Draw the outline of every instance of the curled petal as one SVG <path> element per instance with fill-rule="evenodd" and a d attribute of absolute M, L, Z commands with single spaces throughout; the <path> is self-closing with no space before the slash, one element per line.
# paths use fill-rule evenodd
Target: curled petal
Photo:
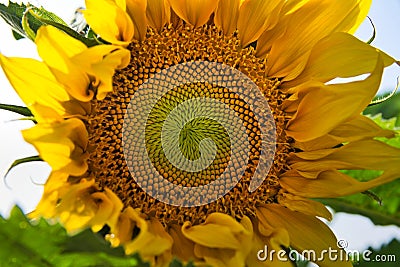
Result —
<path fill-rule="evenodd" d="M 359 140 L 361 141 L 352 142 L 339 148 L 327 149 L 305 152 L 293 153 L 289 159 L 291 166 L 296 169 L 304 171 L 335 169 L 360 169 L 383 170 L 389 170 L 394 168 L 399 165 L 400 167 L 400 149 L 391 146 L 376 140 Z"/>
<path fill-rule="evenodd" d="M 236 239 L 236 234 L 241 232 L 245 232 L 245 229 L 235 220 L 231 217 L 227 215 L 219 213 L 210 214 L 203 225 L 199 225 L 191 226 L 187 223 L 182 227 L 182 231 L 185 236 L 189 239 L 201 245 L 213 248 L 223 248 L 238 249 L 241 245 L 240 240 Z M 216 233 L 219 233 L 219 236 L 217 237 Z"/>
<path fill-rule="evenodd" d="M 373 140 L 362 140 L 347 144 L 339 148 L 319 150 L 307 152 L 295 153 L 290 156 L 291 167 L 293 171 L 284 175 L 280 180 L 281 185 L 291 193 L 307 197 L 336 197 L 364 191 L 376 186 L 392 181 L 398 177 L 400 162 L 400 150 L 396 148 L 379 141 Z M 384 171 L 381 175 L 374 179 L 366 182 L 361 182 L 344 174 L 339 172 L 340 169 L 366 169 Z"/>
<path fill-rule="evenodd" d="M 107 93 L 112 91 L 112 79 L 115 69 L 126 67 L 130 59 L 130 54 L 128 50 L 114 45 L 100 45 L 89 48 L 66 34 L 51 26 L 43 26 L 38 32 L 36 40 L 39 53 L 52 72 L 57 78 L 59 82 L 68 88 L 68 93 L 78 100 L 86 102 L 92 99 L 95 94 L 98 99 L 103 99 Z M 70 45 L 74 49 L 67 53 L 64 48 L 65 44 Z"/>
<path fill-rule="evenodd" d="M 33 145 L 37 150 L 41 158 L 45 161 L 56 171 L 62 171 L 71 175 L 81 175 L 85 173 L 88 167 L 86 160 L 88 156 L 86 150 L 88 139 L 88 134 L 85 125 L 81 120 L 74 118 L 67 120 L 45 124 L 40 123 L 29 129 L 21 131 L 25 140 Z"/>
<path fill-rule="evenodd" d="M 113 237 L 109 239 L 114 246 L 123 245 L 127 254 L 139 253 L 144 260 L 149 261 L 155 266 L 157 256 L 158 257 L 167 257 L 169 255 L 173 242 L 171 237 L 165 230 L 159 221 L 153 218 L 149 220 L 144 219 L 142 215 L 136 210 L 130 207 L 129 207 L 124 210 L 120 216 L 116 227 L 113 233 Z M 134 231 L 139 230 L 138 234 L 134 236 Z"/>
<path fill-rule="evenodd" d="M 249 218 L 244 217 L 240 223 L 228 215 L 220 213 L 212 213 L 207 218 L 204 224 L 191 226 L 187 221 L 182 227 L 182 232 L 184 236 L 195 243 L 194 250 L 196 257 L 206 260 L 205 262 L 214 266 L 233 266 L 238 262 L 245 262 L 250 252 L 253 233 L 252 225 Z"/>
<path fill-rule="evenodd" d="M 134 26 L 132 20 L 126 12 L 126 6 L 122 6 L 118 5 L 119 1 L 116 2 L 112 0 L 86 0 L 86 9 L 83 13 L 86 20 L 93 30 L 105 40 L 114 44 L 126 46 L 130 43 L 134 36 Z"/>
<path fill-rule="evenodd" d="M 185 261 L 194 260 L 198 260 L 198 259 L 194 254 L 194 249 L 195 243 L 184 236 L 181 229 L 181 225 L 175 224 L 170 227 L 169 232 L 170 235 L 173 239 L 174 240 L 172 248 L 172 254 L 175 255 L 181 259 Z"/>
<path fill-rule="evenodd" d="M 123 48 L 111 45 L 97 45 L 99 46 L 92 47 L 75 56 L 71 60 L 77 69 L 78 68 L 85 72 L 92 81 L 92 87 L 95 87 L 96 98 L 100 100 L 105 98 L 108 93 L 113 91 L 112 83 L 112 79 L 116 69 L 120 69 L 125 67 L 129 64 L 130 56 L 129 51 Z"/>
<path fill-rule="evenodd" d="M 57 216 L 56 208 L 60 198 L 60 194 L 66 190 L 62 189 L 64 188 L 67 182 L 69 175 L 63 172 L 56 171 L 52 171 L 49 176 L 44 186 L 44 192 L 40 201 L 33 212 L 29 213 L 29 218 L 36 219 L 41 217 L 48 218 L 53 218 Z"/>
<path fill-rule="evenodd" d="M 91 196 L 94 200 L 98 206 L 98 211 L 95 217 L 93 217 L 90 223 L 92 230 L 96 232 L 101 230 L 106 223 L 109 227 L 112 232 L 116 227 L 120 213 L 123 208 L 122 202 L 114 192 L 105 187 L 104 192 L 97 192 L 92 194 Z"/>
<path fill-rule="evenodd" d="M 62 32 L 54 27 L 50 26 L 44 26 L 39 29 L 35 42 L 36 42 L 39 54 L 44 61 L 50 68 L 51 71 L 57 79 L 61 83 L 68 87 L 69 94 L 80 101 L 88 101 L 93 98 L 94 92 L 87 89 L 90 82 L 89 78 L 84 71 L 82 71 L 71 62 L 70 57 L 75 55 L 83 51 L 88 48 L 84 44 Z M 64 48 L 67 46 L 71 45 L 72 49 L 68 52 L 65 52 L 69 50 Z"/>
<path fill-rule="evenodd" d="M 122 207 L 122 202 L 110 191 L 100 192 L 96 185 L 94 180 L 90 180 L 82 179 L 78 184 L 67 184 L 57 190 L 59 199 L 55 211 L 57 216 L 59 216 L 62 223 L 67 230 L 72 233 L 83 229 L 91 226 L 94 231 L 98 231 L 106 224 L 112 228 L 115 226 L 116 218 L 118 217 Z"/>
<path fill-rule="evenodd" d="M 264 220 L 258 216 L 258 219 L 252 220 L 253 228 L 254 233 L 252 241 L 250 245 L 251 249 L 246 260 L 246 266 L 259 267 L 271 266 L 282 267 L 291 267 L 292 263 L 287 256 L 282 256 L 281 258 L 275 257 L 270 258 L 268 253 L 273 250 L 279 252 L 284 247 L 289 247 L 289 237 L 287 231 L 281 228 L 273 228 L 269 229 L 267 236 L 259 230 L 260 227 L 264 233 L 265 228 L 262 221 L 260 220 Z M 281 260 L 283 258 L 286 260 Z M 261 216 L 263 215 L 257 214 Z"/>

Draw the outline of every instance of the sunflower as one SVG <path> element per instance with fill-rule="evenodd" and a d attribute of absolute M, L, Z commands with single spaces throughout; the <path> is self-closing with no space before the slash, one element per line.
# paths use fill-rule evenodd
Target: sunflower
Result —
<path fill-rule="evenodd" d="M 127 254 L 138 253 L 154 266 L 166 266 L 174 256 L 201 265 L 224 266 L 292 266 L 286 253 L 284 259 L 270 258 L 261 261 L 256 255 L 266 246 L 271 250 L 294 249 L 298 251 L 313 250 L 319 255 L 328 248 L 339 249 L 334 234 L 318 217 L 330 220 L 332 216 L 325 206 L 311 198 L 333 198 L 361 192 L 396 179 L 400 170 L 400 151 L 380 141 L 375 137 L 392 137 L 394 132 L 382 129 L 361 113 L 377 92 L 384 68 L 396 62 L 393 58 L 352 35 L 368 13 L 371 0 L 332 1 L 328 0 L 218 0 L 140 0 L 134 1 L 86 0 L 85 19 L 102 43 L 96 46 L 89 47 L 52 26 L 41 26 L 35 40 L 41 60 L 0 57 L 1 66 L 17 92 L 35 116 L 35 126 L 22 132 L 24 138 L 38 150 L 40 157 L 53 168 L 44 188 L 43 196 L 31 218 L 43 217 L 60 222 L 72 234 L 88 227 L 100 232 L 114 246 L 123 246 Z M 380 175 L 373 180 L 361 182 L 340 172 L 347 169 L 380 170 Z M 221 103 L 234 113 L 227 113 L 243 122 L 237 128 L 235 120 L 218 121 L 218 116 L 210 118 L 203 114 L 225 113 L 210 104 Z M 191 162 L 201 159 L 208 150 L 213 150 L 211 161 L 200 162 L 196 170 L 180 167 L 179 153 Z M 321 266 L 351 266 L 350 261 L 336 261 L 325 257 L 312 260 Z M 172 123 L 164 127 L 176 108 L 185 105 L 190 109 L 174 113 L 183 123 Z M 245 138 L 231 138 L 226 125 L 230 124 L 245 134 Z M 343 83 L 331 83 L 337 78 L 366 77 Z M 164 142 L 180 147 L 172 153 L 165 152 Z M 171 188 L 186 188 L 185 194 L 164 187 L 166 180 Z M 221 182 L 217 181 L 227 170 L 231 173 Z M 243 167 L 235 155 L 245 156 Z M 196 118 L 191 116 L 190 107 L 198 111 Z M 140 141 L 130 138 L 138 132 Z M 214 184 L 213 190 L 204 190 L 209 184 Z"/>

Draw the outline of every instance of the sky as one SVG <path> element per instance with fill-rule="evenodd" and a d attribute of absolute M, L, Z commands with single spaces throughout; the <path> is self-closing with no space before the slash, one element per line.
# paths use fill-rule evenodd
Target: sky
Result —
<path fill-rule="evenodd" d="M 4 179 L 0 179 L 0 215 L 7 216 L 12 206 L 16 204 L 22 207 L 25 212 L 29 212 L 33 210 L 40 199 L 46 179 L 51 169 L 44 163 L 28 163 L 15 168 Z M 369 246 L 378 247 L 396 237 L 400 240 L 400 228 L 393 226 L 376 226 L 367 218 L 361 216 L 337 213 L 330 225 L 338 238 L 348 241 L 349 249 L 363 250 Z M 399 32 L 400 26 L 400 0 L 374 0 L 369 14 L 377 30 L 377 37 L 372 44 L 395 58 L 400 60 L 400 36 Z M 0 110 L 0 177 L 4 176 L 8 168 L 15 159 L 36 155 L 35 149 L 24 141 L 21 136 L 20 131 L 32 126 L 32 122 L 17 120 L 21 117 L 10 112 Z M 0 19 L 0 53 L 11 56 L 38 58 L 35 47 L 30 40 L 23 40 L 15 41 L 6 23 Z M 70 22 L 76 9 L 84 4 L 84 0 L 52 0 L 40 1 L 29 1 L 36 6 L 41 5 L 63 18 L 66 22 Z M 12 88 L 0 69 L 0 103 L 24 105 Z M 400 71 L 400 67 L 392 67 L 385 71 L 380 92 L 386 92 L 395 88 Z M 356 34 L 361 40 L 367 41 L 372 34 L 372 25 L 368 22 L 364 22 Z M 8 1 L 0 0 L 0 2 L 7 5 Z"/>

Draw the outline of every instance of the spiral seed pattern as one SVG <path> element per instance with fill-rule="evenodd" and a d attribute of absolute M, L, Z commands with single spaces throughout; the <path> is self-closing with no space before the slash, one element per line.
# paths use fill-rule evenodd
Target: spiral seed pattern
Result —
<path fill-rule="evenodd" d="M 275 197 L 280 189 L 278 175 L 286 170 L 286 156 L 290 150 L 290 141 L 283 131 L 289 118 L 279 109 L 286 95 L 279 90 L 279 80 L 269 79 L 265 76 L 266 62 L 255 57 L 253 48 L 241 49 L 235 36 L 226 37 L 214 26 L 206 26 L 195 29 L 182 25 L 177 28 L 167 27 L 160 33 L 154 32 L 150 29 L 146 40 L 141 43 L 133 43 L 128 47 L 131 51 L 131 64 L 125 69 L 118 72 L 114 78 L 115 91 L 102 101 L 92 101 L 92 115 L 87 120 L 90 143 L 89 175 L 98 181 L 99 185 L 113 190 L 122 200 L 125 205 L 140 209 L 145 214 L 151 214 L 167 225 L 171 222 L 191 221 L 195 223 L 202 222 L 208 214 L 215 212 L 223 212 L 239 218 L 245 215 L 252 216 L 258 203 L 275 202 Z M 153 105 L 144 105 L 143 101 L 137 98 L 138 108 L 147 107 L 146 121 L 143 132 L 145 152 L 149 157 L 151 164 L 162 180 L 184 188 L 200 188 L 218 181 L 224 172 L 229 171 L 234 174 L 230 176 L 235 185 L 231 187 L 225 183 L 218 184 L 214 189 L 221 193 L 215 201 L 205 204 L 201 201 L 211 192 L 203 191 L 197 195 L 193 194 L 186 202 L 197 199 L 199 205 L 192 206 L 179 202 L 184 195 L 169 195 L 171 202 L 166 203 L 153 196 L 149 192 L 165 193 L 168 188 L 163 188 L 146 166 L 144 157 L 138 157 L 124 149 L 124 143 L 130 143 L 125 136 L 126 132 L 134 133 L 138 131 L 134 116 L 127 121 L 126 117 L 129 113 L 141 87 L 159 74 L 175 66 L 200 61 L 227 66 L 240 72 L 256 85 L 260 93 L 257 97 L 252 91 L 245 91 L 246 86 L 236 86 L 242 81 L 234 75 L 225 80 L 223 86 L 218 84 L 218 75 L 212 72 L 208 73 L 206 67 L 197 70 L 203 75 L 217 77 L 217 81 L 212 82 L 197 80 L 182 83 L 180 79 L 184 73 L 192 75 L 190 67 L 155 84 L 154 90 L 157 96 Z M 229 108 L 241 122 L 244 130 L 245 138 L 235 142 L 245 157 L 245 164 L 242 169 L 234 163 L 232 167 L 228 167 L 233 158 L 232 149 L 233 143 L 226 128 L 218 119 L 202 116 L 186 121 L 178 132 L 172 129 L 179 124 L 165 125 L 171 113 L 178 107 L 194 99 L 213 99 Z M 180 153 L 190 162 L 201 159 L 204 151 L 214 151 L 212 160 L 201 163 L 202 168 L 193 171 L 178 167 L 169 160 L 173 155 L 166 155 L 163 145 L 163 134 L 169 131 L 179 138 L 175 140 Z M 266 114 L 262 101 L 267 101 L 271 114 L 265 118 L 260 118 L 256 114 Z M 270 166 L 259 164 L 262 158 L 272 159 Z M 169 89 L 159 96 L 157 92 L 166 85 Z M 171 134 L 165 134 L 166 143 L 173 141 L 167 139 Z M 274 149 L 262 149 L 272 144 Z M 185 113 L 179 112 L 181 117 L 186 117 Z M 130 166 L 136 166 L 133 174 Z M 253 179 L 258 174 L 260 180 Z M 237 87 L 243 88 L 239 90 L 231 89 Z M 205 105 L 198 105 L 201 110 Z M 253 181 L 256 186 L 252 188 Z"/>
<path fill-rule="evenodd" d="M 203 61 L 194 61 L 176 65 L 164 70 L 146 81 L 134 95 L 125 115 L 123 135 L 125 157 L 133 177 L 139 186 L 156 199 L 171 205 L 191 207 L 210 203 L 225 195 L 239 182 L 248 163 L 248 152 L 251 148 L 247 137 L 250 132 L 256 133 L 253 139 L 257 142 L 259 154 L 258 166 L 253 178 L 258 181 L 249 184 L 249 190 L 254 190 L 262 183 L 272 163 L 275 150 L 275 126 L 273 117 L 266 100 L 257 87 L 249 78 L 235 69 L 219 63 Z M 228 89 L 228 93 L 237 95 L 234 105 L 229 106 L 217 98 L 206 96 L 205 92 L 213 91 L 214 88 L 218 90 Z M 235 110 L 236 106 L 246 107 L 247 111 L 258 110 L 247 120 Z M 139 174 L 142 164 L 148 171 L 148 175 L 142 178 Z M 206 185 L 199 185 L 199 181 L 205 181 L 214 180 Z M 181 181 L 176 180 L 167 182 L 168 178 L 173 178 L 179 176 Z M 246 129 L 245 125 L 249 126 L 249 120 L 253 126 Z M 135 159 L 142 159 L 139 164 Z M 212 170 L 219 170 L 218 175 Z M 226 166 L 220 167 L 223 162 Z M 173 80 L 169 78 L 177 76 Z"/>

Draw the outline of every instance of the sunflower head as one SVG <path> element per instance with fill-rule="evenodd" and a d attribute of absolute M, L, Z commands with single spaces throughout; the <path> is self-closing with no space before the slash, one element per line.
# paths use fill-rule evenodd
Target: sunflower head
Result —
<path fill-rule="evenodd" d="M 376 140 L 375 137 L 391 137 L 394 133 L 382 129 L 360 112 L 369 104 L 378 89 L 384 68 L 396 62 L 390 56 L 351 35 L 366 17 L 371 1 L 223 0 L 216 1 L 162 0 L 87 0 L 84 17 L 101 44 L 89 47 L 52 26 L 44 26 L 39 29 L 35 40 L 42 62 L 30 59 L 0 57 L 0 62 L 8 78 L 35 116 L 38 125 L 23 131 L 24 138 L 36 147 L 42 159 L 48 162 L 53 170 L 45 186 L 43 197 L 32 216 L 57 219 L 72 233 L 88 227 L 101 232 L 115 246 L 123 245 L 127 254 L 139 252 L 142 257 L 156 266 L 166 266 L 172 257 L 214 266 L 290 266 L 290 261 L 257 258 L 257 252 L 265 246 L 276 251 L 289 247 L 299 251 L 312 250 L 319 253 L 328 248 L 339 249 L 334 234 L 317 217 L 331 219 L 331 215 L 324 205 L 309 198 L 332 198 L 364 191 L 397 178 L 399 171 L 399 150 Z M 339 171 L 347 169 L 374 169 L 382 172 L 375 180 L 360 182 Z M 338 262 L 320 258 L 311 260 L 322 266 L 351 266 L 350 262 Z M 354 77 L 368 73 L 366 79 L 345 83 L 329 83 L 337 77 Z"/>

